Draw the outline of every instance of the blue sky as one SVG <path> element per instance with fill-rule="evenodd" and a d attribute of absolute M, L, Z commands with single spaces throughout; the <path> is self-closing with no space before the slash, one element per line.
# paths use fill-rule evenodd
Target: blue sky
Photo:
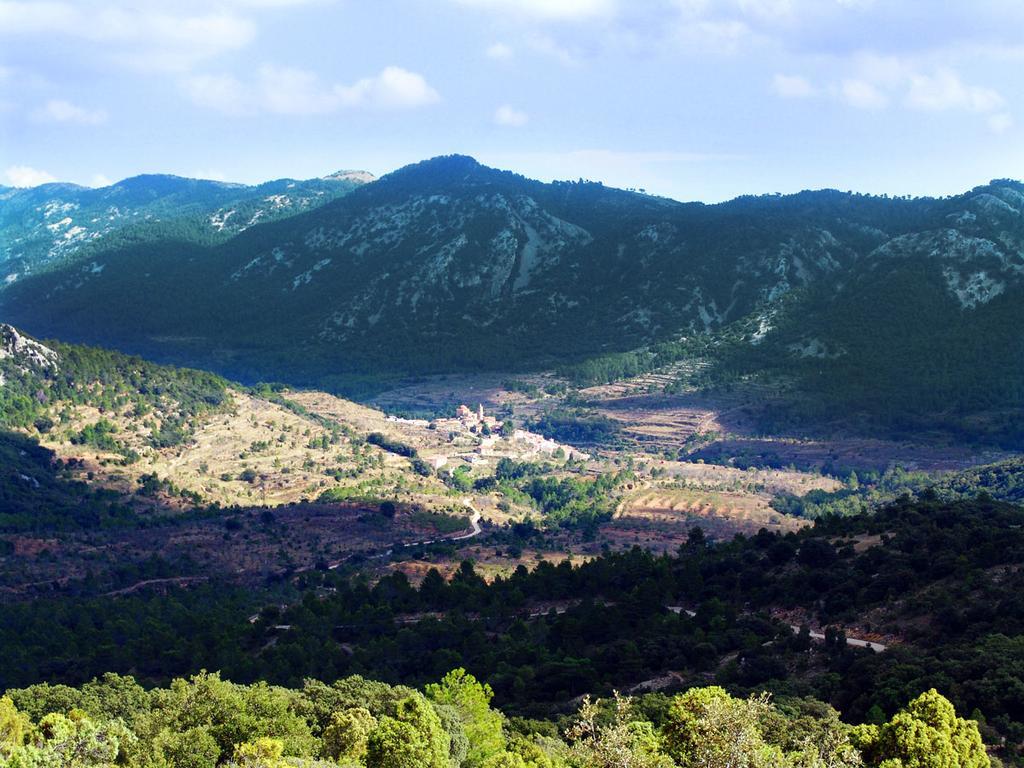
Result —
<path fill-rule="evenodd" d="M 56 179 L 96 185 L 147 171 L 251 182 L 286 176 L 307 178 L 347 167 L 381 173 L 430 156 L 458 152 L 541 179 L 584 177 L 682 199 L 720 200 L 743 194 L 830 187 L 888 194 L 951 194 L 997 177 L 1024 178 L 1024 3 L 1016 0 L 440 0 L 33 0 L 0 0 L 0 183 L 24 186 Z"/>

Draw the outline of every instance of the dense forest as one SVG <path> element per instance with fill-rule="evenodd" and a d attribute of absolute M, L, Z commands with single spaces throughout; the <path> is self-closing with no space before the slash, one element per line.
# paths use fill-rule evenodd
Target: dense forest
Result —
<path fill-rule="evenodd" d="M 311 678 L 295 689 L 259 684 L 241 686 L 205 672 L 147 691 L 129 677 L 108 674 L 77 687 L 39 685 L 8 691 L 0 700 L 0 766 L 7 768 L 93 768 L 165 766 L 169 768 L 282 768 L 292 766 L 359 768 L 656 768 L 738 766 L 753 768 L 909 768 L 928 765 L 986 768 L 990 765 L 977 723 L 958 716 L 952 704 L 934 689 L 917 696 L 888 721 L 854 727 L 843 724 L 835 710 L 809 699 L 773 699 L 763 694 L 738 699 L 719 687 L 698 687 L 670 698 L 662 695 L 582 702 L 578 710 L 557 722 L 510 718 L 491 706 L 492 690 L 459 667 L 420 690 L 350 676 L 328 684 Z"/>
<path fill-rule="evenodd" d="M 467 561 L 449 582 L 432 571 L 417 589 L 400 572 L 370 585 L 352 568 L 309 572 L 255 591 L 222 584 L 112 598 L 98 594 L 109 586 L 72 585 L 74 594 L 6 606 L 0 641 L 5 650 L 0 670 L 0 688 L 40 682 L 81 684 L 108 671 L 133 675 L 150 686 L 203 668 L 220 670 L 230 680 L 299 686 L 309 677 L 330 680 L 358 674 L 396 684 L 424 685 L 461 665 L 492 687 L 496 704 L 517 717 L 552 718 L 565 713 L 567 703 L 589 692 L 606 697 L 674 671 L 669 688 L 716 683 L 741 696 L 768 690 L 780 697 L 817 698 L 836 706 L 849 722 L 880 723 L 895 715 L 906 702 L 933 687 L 978 721 L 989 742 L 1002 744 L 1001 756 L 1013 762 L 1024 739 L 1019 638 L 1024 631 L 1024 584 L 1019 566 L 1024 558 L 1024 511 L 986 498 L 948 503 L 926 494 L 919 501 L 905 498 L 873 515 L 824 518 L 798 534 L 762 534 L 711 544 L 697 528 L 678 554 L 661 557 L 636 549 L 572 565 L 546 563 L 486 583 Z M 889 647 L 880 653 L 847 645 L 844 631 L 867 633 Z M 824 642 L 813 642 L 806 630 L 794 633 L 777 612 L 803 617 L 789 621 L 829 628 Z M 522 526 L 506 533 L 508 547 L 536 533 Z"/>

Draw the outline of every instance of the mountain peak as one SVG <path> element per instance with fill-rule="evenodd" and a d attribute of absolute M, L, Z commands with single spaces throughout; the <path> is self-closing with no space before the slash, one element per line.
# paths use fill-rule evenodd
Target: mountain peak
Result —
<path fill-rule="evenodd" d="M 321 178 L 326 180 L 347 181 L 363 184 L 375 181 L 378 178 L 373 174 L 365 170 L 343 169 L 327 175 Z"/>
<path fill-rule="evenodd" d="M 459 178 L 482 170 L 498 172 L 480 164 L 476 159 L 466 155 L 453 154 L 438 156 L 404 166 L 388 174 L 389 177 L 413 177 L 427 175 L 436 178 Z"/>
<path fill-rule="evenodd" d="M 454 154 L 435 157 L 402 167 L 382 177 L 379 183 L 374 185 L 374 189 L 383 195 L 385 190 L 413 190 L 417 192 L 450 190 L 462 187 L 513 181 L 527 181 L 524 177 L 509 171 L 499 170 L 483 165 L 470 156 Z"/>

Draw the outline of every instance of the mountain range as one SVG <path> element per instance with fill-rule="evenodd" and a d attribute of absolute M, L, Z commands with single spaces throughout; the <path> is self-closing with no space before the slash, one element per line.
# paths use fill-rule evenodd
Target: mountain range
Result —
<path fill-rule="evenodd" d="M 821 417 L 839 408 L 891 427 L 921 428 L 921 420 L 1014 442 L 1015 412 L 1024 402 L 1024 184 L 1002 179 L 949 198 L 890 198 L 827 190 L 740 198 L 720 204 L 683 203 L 582 181 L 547 184 L 481 165 L 467 156 L 446 156 L 408 166 L 367 184 L 363 175 L 245 187 L 165 177 L 138 177 L 100 191 L 52 185 L 0 194 L 5 286 L 0 292 L 0 317 L 35 334 L 106 345 L 164 360 L 206 367 L 243 380 L 271 379 L 343 389 L 357 378 L 456 371 L 540 369 L 601 356 L 699 340 L 718 384 L 768 377 L 796 395 L 786 418 Z M 115 206 L 119 214 L 108 226 L 98 214 Z"/>
<path fill-rule="evenodd" d="M 91 246 L 106 247 L 131 230 L 136 237 L 187 236 L 199 242 L 220 242 L 258 223 L 271 221 L 327 203 L 374 177 L 364 171 L 340 171 L 322 178 L 300 181 L 285 178 L 252 186 L 155 174 L 132 177 L 107 187 L 93 188 L 63 183 L 51 183 L 25 189 L 0 187 L 0 280 L 7 285 L 85 254 Z"/>

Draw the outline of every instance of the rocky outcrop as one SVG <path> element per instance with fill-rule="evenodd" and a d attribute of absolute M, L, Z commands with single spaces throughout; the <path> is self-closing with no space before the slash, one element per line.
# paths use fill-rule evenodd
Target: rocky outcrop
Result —
<path fill-rule="evenodd" d="M 7 361 L 20 370 L 51 370 L 56 367 L 59 357 L 55 351 L 21 333 L 15 328 L 7 324 L 0 324 L 0 361 Z M 4 383 L 5 379 L 2 369 L 0 372 L 0 384 Z"/>

